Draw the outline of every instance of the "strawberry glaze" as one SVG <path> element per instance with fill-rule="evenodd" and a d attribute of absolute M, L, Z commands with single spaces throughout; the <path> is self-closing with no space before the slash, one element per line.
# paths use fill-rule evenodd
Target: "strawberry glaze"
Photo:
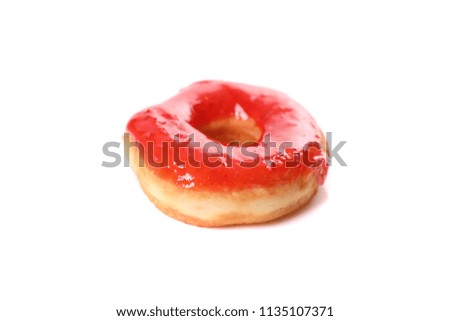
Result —
<path fill-rule="evenodd" d="M 218 81 L 203 81 L 195 83 L 181 91 L 175 96 L 161 104 L 143 110 L 132 117 L 127 126 L 127 130 L 131 137 L 143 146 L 143 156 L 146 165 L 162 178 L 181 187 L 194 190 L 238 190 L 255 187 L 266 187 L 297 180 L 302 176 L 312 174 L 319 184 L 323 184 L 327 173 L 326 152 L 320 148 L 322 133 L 316 122 L 304 108 L 284 94 L 274 90 L 248 85 Z M 263 133 L 257 145 L 249 147 L 244 151 L 239 147 L 216 143 L 197 129 L 211 122 L 232 117 L 243 120 L 253 119 Z M 291 147 L 279 149 L 282 143 L 291 142 Z M 209 144 L 208 154 L 203 151 L 205 144 Z M 223 154 L 217 155 L 217 148 L 223 148 Z M 208 160 L 214 166 L 206 165 Z M 264 135 L 270 135 L 270 147 L 268 137 Z M 309 159 L 301 162 L 305 156 Z M 190 153 L 192 161 L 188 161 Z"/>

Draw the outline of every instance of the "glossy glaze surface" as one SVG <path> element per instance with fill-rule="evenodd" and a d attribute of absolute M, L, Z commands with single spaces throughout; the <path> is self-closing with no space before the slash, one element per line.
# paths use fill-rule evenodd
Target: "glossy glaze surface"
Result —
<path fill-rule="evenodd" d="M 195 190 L 236 190 L 255 187 L 275 186 L 280 183 L 296 180 L 302 175 L 313 174 L 318 183 L 323 184 L 327 171 L 325 150 L 318 148 L 323 141 L 321 131 L 315 121 L 305 109 L 287 96 L 275 90 L 242 84 L 218 81 L 204 81 L 195 83 L 181 91 L 175 96 L 161 104 L 143 110 L 132 117 L 127 126 L 127 132 L 143 146 L 145 164 L 154 170 L 156 174 L 184 188 Z M 197 129 L 216 121 L 229 118 L 244 120 L 253 120 L 263 133 L 257 143 L 247 147 L 229 146 L 215 141 Z M 300 162 L 306 156 L 308 160 Z"/>

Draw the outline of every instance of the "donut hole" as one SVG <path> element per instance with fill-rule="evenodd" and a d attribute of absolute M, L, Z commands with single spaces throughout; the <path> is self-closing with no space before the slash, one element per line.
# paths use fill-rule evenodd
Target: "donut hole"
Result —
<path fill-rule="evenodd" d="M 197 129 L 211 139 L 225 145 L 249 146 L 253 146 L 257 145 L 262 135 L 262 131 L 253 119 L 244 120 L 233 118 L 227 118 L 225 119 L 215 120 L 207 124 L 201 126 Z"/>

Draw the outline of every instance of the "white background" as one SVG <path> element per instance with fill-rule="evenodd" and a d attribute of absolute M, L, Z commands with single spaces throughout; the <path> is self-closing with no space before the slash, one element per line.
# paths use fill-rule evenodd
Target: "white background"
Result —
<path fill-rule="evenodd" d="M 0 129 L 1 139 L 0 180 L 0 320 L 117 320 L 115 308 L 186 307 L 258 308 L 264 305 L 333 305 L 335 320 L 450 320 L 449 205 L 448 135 L 450 74 L 450 9 L 445 1 L 155 1 L 2 1 L 0 7 Z M 126 122 L 135 112 L 166 99 L 196 80 L 219 79 L 260 85 L 284 91 L 311 111 L 324 131 L 333 132 L 334 141 L 349 141 L 340 152 L 349 167 L 332 166 L 326 183 L 312 203 L 298 215 L 278 223 L 259 226 L 217 229 L 202 229 L 172 220 L 156 210 L 142 193 L 130 168 L 102 168 L 102 145 L 109 141 L 120 141 Z"/>

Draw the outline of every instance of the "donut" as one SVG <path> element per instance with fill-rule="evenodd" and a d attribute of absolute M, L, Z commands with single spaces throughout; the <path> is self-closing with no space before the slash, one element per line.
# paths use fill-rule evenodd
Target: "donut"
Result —
<path fill-rule="evenodd" d="M 260 223 L 274 220 L 293 212 L 308 203 L 325 180 L 328 170 L 326 159 L 327 153 L 325 137 L 314 119 L 303 107 L 283 93 L 271 89 L 244 84 L 220 81 L 200 81 L 191 85 L 163 103 L 144 109 L 133 116 L 128 122 L 124 136 L 124 153 L 145 194 L 163 213 L 182 222 L 203 227 L 214 227 Z"/>

